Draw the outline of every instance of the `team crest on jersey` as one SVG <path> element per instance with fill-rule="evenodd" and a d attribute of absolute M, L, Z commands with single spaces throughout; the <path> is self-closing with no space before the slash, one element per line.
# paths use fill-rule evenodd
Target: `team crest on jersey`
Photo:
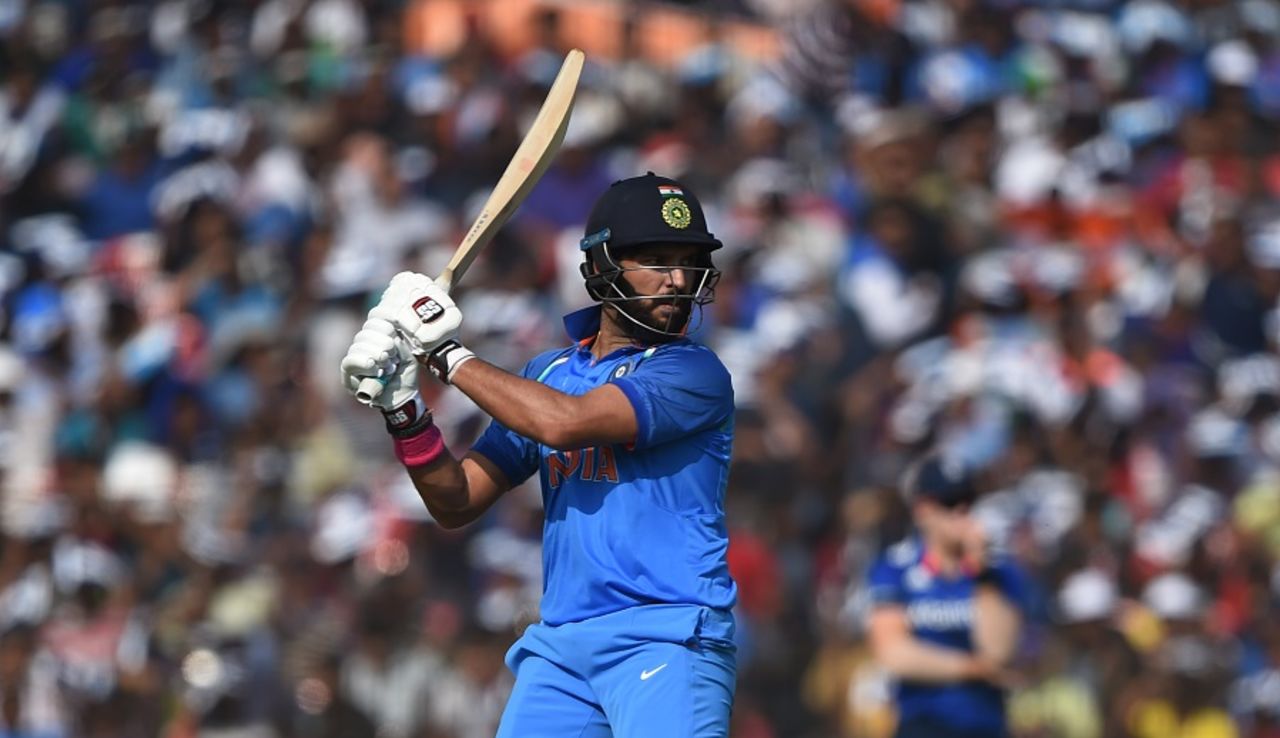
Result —
<path fill-rule="evenodd" d="M 424 297 L 413 303 L 413 309 L 420 319 L 425 323 L 433 321 L 443 314 L 444 308 L 436 301 L 430 297 Z"/>
<path fill-rule="evenodd" d="M 630 369 L 630 365 L 625 363 L 620 365 L 613 371 L 612 376 L 613 379 L 618 379 L 624 376 L 628 373 Z"/>
<path fill-rule="evenodd" d="M 930 585 L 932 578 L 928 571 L 921 565 L 915 565 L 906 570 L 904 578 L 904 583 L 907 589 L 914 591 L 920 591 L 925 589 Z"/>
<path fill-rule="evenodd" d="M 680 197 L 670 197 L 663 202 L 661 213 L 663 220 L 671 227 L 677 229 L 684 229 L 690 226 L 692 217 L 689 206 Z"/>

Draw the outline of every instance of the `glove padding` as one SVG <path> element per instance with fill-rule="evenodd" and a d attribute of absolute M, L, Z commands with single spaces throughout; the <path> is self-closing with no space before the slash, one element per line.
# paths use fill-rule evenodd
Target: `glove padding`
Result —
<path fill-rule="evenodd" d="M 446 290 L 429 277 L 414 272 L 404 271 L 393 278 L 378 304 L 370 311 L 369 316 L 387 321 L 403 336 L 413 354 L 419 356 L 430 354 L 443 344 L 457 337 L 462 318 L 462 314 Z"/>
<path fill-rule="evenodd" d="M 354 397 L 357 393 L 361 380 L 370 377 L 385 379 L 384 389 L 377 397 L 365 403 L 382 411 L 389 431 L 394 435 L 411 434 L 424 423 L 430 423 L 431 417 L 421 401 L 418 388 L 418 364 L 407 341 L 398 335 L 396 327 L 386 320 L 371 316 L 356 335 L 341 363 L 342 383 Z"/>

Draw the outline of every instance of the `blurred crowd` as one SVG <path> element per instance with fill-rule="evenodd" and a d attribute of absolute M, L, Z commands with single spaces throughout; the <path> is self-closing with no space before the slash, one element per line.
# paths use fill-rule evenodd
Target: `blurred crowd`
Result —
<path fill-rule="evenodd" d="M 879 551 L 910 532 L 897 478 L 913 455 L 938 446 L 978 469 L 985 494 L 976 510 L 990 534 L 1032 574 L 1034 596 L 1009 712 L 1016 737 L 1280 737 L 1280 426 L 1280 3 L 1275 0 L 741 0 L 680 3 L 705 24 L 704 43 L 666 60 L 644 55 L 644 2 L 617 27 L 619 56 L 590 58 L 562 153 L 512 223 L 487 249 L 459 290 L 466 342 L 481 356 L 511 370 L 564 338 L 559 316 L 585 303 L 576 243 L 592 201 L 612 180 L 650 170 L 682 180 L 706 204 L 725 276 L 695 331 L 732 370 L 739 415 L 728 506 L 731 568 L 740 585 L 740 666 L 735 738 L 882 737 L 893 725 L 888 685 L 863 643 L 864 570 Z M 503 49 L 473 22 L 465 46 L 435 55 L 406 43 L 405 18 L 432 0 L 0 0 L 0 735 L 24 738 L 354 736 L 461 738 L 491 736 L 512 681 L 501 658 L 521 627 L 538 618 L 541 507 L 537 488 L 517 488 L 480 522 L 454 533 L 434 526 L 393 457 L 380 420 L 339 387 L 337 363 L 368 307 L 397 270 L 439 271 L 505 165 L 570 45 L 556 3 L 531 15 L 528 47 Z M 455 454 L 465 450 L 488 420 L 458 392 L 424 389 Z M 777 29 L 780 53 L 753 62 L 719 32 L 727 15 Z"/>

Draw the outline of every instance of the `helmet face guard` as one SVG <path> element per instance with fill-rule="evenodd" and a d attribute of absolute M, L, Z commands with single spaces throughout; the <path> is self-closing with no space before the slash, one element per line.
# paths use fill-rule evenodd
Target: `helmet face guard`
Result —
<path fill-rule="evenodd" d="M 586 260 L 581 266 L 587 289 L 592 298 L 607 305 L 611 305 L 628 321 L 636 337 L 651 341 L 670 340 L 684 336 L 689 331 L 694 307 L 700 308 L 712 302 L 722 272 L 713 266 L 709 251 L 702 254 L 696 266 L 652 265 L 622 266 L 617 255 L 605 241 L 594 245 L 588 250 Z M 667 294 L 638 294 L 624 275 L 634 272 L 657 271 L 669 276 L 676 269 L 689 276 L 686 291 Z M 649 300 L 677 304 L 684 303 L 686 310 L 672 310 L 664 324 L 654 324 L 634 309 L 642 302 Z"/>

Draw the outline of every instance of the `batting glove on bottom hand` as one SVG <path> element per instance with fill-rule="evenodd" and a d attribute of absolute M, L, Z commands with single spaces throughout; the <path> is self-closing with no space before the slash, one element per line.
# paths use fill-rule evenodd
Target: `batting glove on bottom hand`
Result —
<path fill-rule="evenodd" d="M 383 414 L 389 432 L 397 438 L 415 435 L 431 424 L 432 418 L 421 400 L 418 388 L 418 373 L 417 362 L 408 343 L 398 335 L 395 326 L 383 319 L 370 317 L 357 334 L 341 363 L 342 384 L 355 396 L 362 380 L 371 377 L 385 379 L 384 389 L 377 397 L 362 403 L 379 409 Z"/>

